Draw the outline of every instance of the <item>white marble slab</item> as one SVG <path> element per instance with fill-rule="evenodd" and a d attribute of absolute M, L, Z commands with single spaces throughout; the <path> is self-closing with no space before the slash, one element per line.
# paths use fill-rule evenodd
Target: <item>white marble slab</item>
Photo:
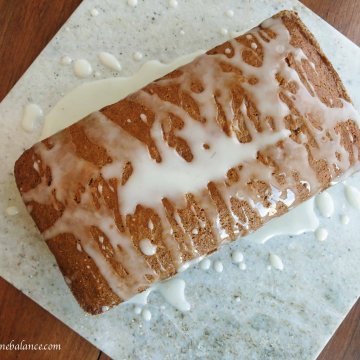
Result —
<path fill-rule="evenodd" d="M 186 295 L 192 307 L 191 311 L 182 313 L 167 305 L 157 293 L 150 295 L 151 322 L 145 322 L 133 312 L 133 305 L 124 304 L 99 317 L 87 316 L 79 309 L 58 270 L 53 257 L 45 245 L 23 205 L 16 189 L 12 172 L 13 164 L 24 148 L 31 146 L 39 137 L 41 125 L 31 134 L 25 133 L 20 125 L 23 108 L 28 102 L 36 102 L 47 112 L 63 94 L 82 82 L 73 75 L 71 67 L 59 64 L 61 56 L 68 55 L 74 58 L 86 58 L 105 77 L 115 75 L 98 63 L 98 51 L 107 51 L 117 56 L 123 67 L 122 75 L 132 74 L 147 59 L 159 59 L 166 62 L 186 53 L 209 48 L 226 40 L 219 30 L 224 27 L 231 31 L 245 31 L 281 9 L 296 9 L 319 40 L 323 48 L 341 75 L 357 107 L 360 108 L 360 49 L 296 1 L 179 0 L 176 8 L 168 7 L 168 1 L 139 1 L 136 8 L 129 7 L 124 0 L 85 0 L 69 20 L 22 77 L 0 106 L 0 275 L 99 348 L 116 359 L 187 359 L 191 358 L 224 359 L 314 359 L 340 323 L 360 294 L 359 270 L 360 252 L 358 213 L 346 205 L 342 184 L 337 185 L 330 191 L 336 201 L 336 212 L 330 220 L 320 219 L 330 232 L 326 242 L 317 242 L 311 233 L 292 238 L 278 237 L 261 246 L 248 240 L 241 240 L 220 250 L 211 259 L 222 259 L 224 272 L 203 271 L 197 266 L 180 275 L 187 282 Z M 231 263 L 230 254 L 233 249 L 240 249 L 244 254 L 247 268 L 244 272 Z M 270 250 L 280 255 L 285 267 L 283 271 L 267 270 Z M 17 206 L 21 212 L 15 216 L 6 216 L 5 209 L 11 205 Z M 340 224 L 339 213 L 348 213 L 351 223 L 346 227 Z M 131 56 L 136 50 L 144 53 L 144 59 L 137 63 Z M 230 8 L 235 11 L 231 19 L 223 13 Z M 358 176 L 350 179 L 348 183 L 359 184 Z M 100 14 L 95 17 L 90 13 L 95 7 Z"/>

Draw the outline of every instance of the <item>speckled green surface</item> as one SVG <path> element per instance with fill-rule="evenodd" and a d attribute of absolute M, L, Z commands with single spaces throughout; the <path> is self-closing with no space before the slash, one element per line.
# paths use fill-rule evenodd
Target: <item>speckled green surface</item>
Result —
<path fill-rule="evenodd" d="M 129 75 L 136 71 L 143 62 L 150 59 L 169 61 L 180 55 L 211 47 L 225 40 L 219 30 L 224 27 L 231 31 L 245 31 L 281 9 L 295 8 L 317 37 L 328 56 L 340 73 L 358 108 L 360 104 L 360 49 L 295 1 L 202 1 L 178 0 L 178 8 L 170 8 L 167 1 L 140 1 L 136 8 L 127 7 L 126 1 L 110 0 L 88 0 L 83 2 L 68 22 L 46 48 L 0 106 L 0 153 L 0 274 L 9 281 L 80 334 L 113 357 L 119 359 L 314 359 L 360 294 L 359 272 L 360 252 L 358 213 L 347 207 L 341 183 L 329 191 L 336 201 L 336 211 L 332 219 L 320 219 L 330 231 L 326 242 L 317 242 L 311 233 L 292 238 L 284 237 L 273 239 L 264 245 L 255 244 L 248 240 L 241 240 L 220 250 L 211 258 L 221 259 L 225 270 L 219 274 L 212 270 L 205 272 L 197 266 L 180 275 L 187 282 L 186 295 L 192 307 L 191 312 L 181 313 L 164 303 L 163 299 L 156 292 L 150 296 L 151 322 L 146 322 L 133 312 L 133 304 L 124 304 L 99 317 L 86 316 L 77 306 L 56 266 L 55 261 L 26 212 L 15 187 L 12 171 L 13 164 L 24 148 L 37 141 L 41 126 L 32 134 L 23 133 L 20 123 L 23 106 L 30 101 L 38 103 L 45 112 L 59 100 L 61 95 L 82 82 L 73 75 L 71 67 L 59 64 L 61 56 L 68 55 L 74 58 L 85 58 L 105 77 L 114 75 L 97 61 L 98 51 L 107 51 L 117 56 L 123 67 L 122 75 Z M 269 250 L 280 255 L 284 263 L 284 271 L 267 270 Z M 235 247 L 244 253 L 247 268 L 244 272 L 231 263 L 230 254 Z M 5 208 L 14 204 L 21 210 L 17 216 L 9 217 L 5 215 Z M 348 226 L 341 226 L 338 215 L 347 212 L 351 220 Z M 145 55 L 141 62 L 133 61 L 133 51 L 140 51 Z M 229 8 L 235 11 L 231 19 L 224 14 Z M 94 18 L 89 12 L 95 7 L 100 14 Z M 360 176 L 350 178 L 349 183 L 358 184 Z"/>

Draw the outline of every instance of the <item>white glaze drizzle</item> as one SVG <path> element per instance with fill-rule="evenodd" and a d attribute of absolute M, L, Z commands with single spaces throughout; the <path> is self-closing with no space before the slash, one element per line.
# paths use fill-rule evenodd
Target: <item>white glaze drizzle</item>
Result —
<path fill-rule="evenodd" d="M 319 241 L 325 241 L 327 239 L 328 235 L 328 231 L 327 229 L 323 227 L 319 227 L 315 232 L 315 238 Z"/>
<path fill-rule="evenodd" d="M 269 260 L 272 267 L 278 270 L 282 271 L 284 268 L 284 266 L 281 258 L 277 255 L 273 253 L 270 253 L 269 256 Z"/>
<path fill-rule="evenodd" d="M 118 101 L 130 94 L 138 90 L 147 84 L 163 76 L 179 67 L 188 63 L 204 52 L 199 51 L 180 57 L 168 64 L 164 64 L 156 60 L 147 61 L 133 76 L 111 78 L 84 83 L 68 93 L 55 105 L 45 117 L 41 138 L 44 139 L 75 123 L 80 119 L 99 109 Z M 76 106 L 72 105 L 76 102 Z"/>
<path fill-rule="evenodd" d="M 214 260 L 213 266 L 214 270 L 219 273 L 223 272 L 223 265 L 221 261 L 220 260 L 216 260 L 215 262 Z"/>
<path fill-rule="evenodd" d="M 342 225 L 348 225 L 350 221 L 350 219 L 348 215 L 344 214 L 343 213 L 340 217 L 340 221 Z"/>
<path fill-rule="evenodd" d="M 323 217 L 329 218 L 333 215 L 334 211 L 334 204 L 333 200 L 331 196 L 328 191 L 323 191 L 323 192 L 316 196 L 316 205 L 320 213 Z"/>
<path fill-rule="evenodd" d="M 102 312 L 106 312 L 111 308 L 109 306 L 102 306 Z"/>
<path fill-rule="evenodd" d="M 43 112 L 39 105 L 32 103 L 30 103 L 25 106 L 21 123 L 22 127 L 25 131 L 30 133 L 34 131 L 35 125 L 42 117 L 43 116 Z"/>
<path fill-rule="evenodd" d="M 99 14 L 99 13 L 98 9 L 94 8 L 92 10 L 91 8 L 90 14 L 94 17 L 98 16 Z"/>
<path fill-rule="evenodd" d="M 5 213 L 9 216 L 14 216 L 18 214 L 19 212 L 18 208 L 15 206 L 10 206 L 6 208 Z"/>
<path fill-rule="evenodd" d="M 236 264 L 240 263 L 244 260 L 244 256 L 243 255 L 239 250 L 236 250 L 232 252 L 231 256 L 232 262 Z"/>
<path fill-rule="evenodd" d="M 360 210 L 360 191 L 355 187 L 351 185 L 345 184 L 344 183 L 345 196 L 348 203 L 353 207 L 358 210 Z"/>
<path fill-rule="evenodd" d="M 203 260 L 203 256 L 201 256 L 196 258 L 195 258 L 191 260 L 184 262 L 178 267 L 177 271 L 180 273 L 186 271 L 188 268 L 193 266 L 199 263 Z"/>
<path fill-rule="evenodd" d="M 185 296 L 185 290 L 186 284 L 183 279 L 175 278 L 170 279 L 153 285 L 145 291 L 135 296 L 127 302 L 136 304 L 145 305 L 148 303 L 148 298 L 151 292 L 155 291 L 161 294 L 165 301 L 169 304 L 177 309 L 182 312 L 189 311 L 191 307 Z"/>
<path fill-rule="evenodd" d="M 87 60 L 83 59 L 79 59 L 73 62 L 73 70 L 75 75 L 80 78 L 85 78 L 89 77 L 92 73 L 92 69 L 91 65 Z"/>
<path fill-rule="evenodd" d="M 219 32 L 220 32 L 221 35 L 226 36 L 228 35 L 228 29 L 226 28 L 220 28 Z"/>
<path fill-rule="evenodd" d="M 230 18 L 232 18 L 234 15 L 234 11 L 231 9 L 229 9 L 225 11 L 225 15 Z"/>
<path fill-rule="evenodd" d="M 242 262 L 238 264 L 239 269 L 244 271 L 244 269 L 245 271 L 247 267 L 245 263 L 243 262 Z"/>
<path fill-rule="evenodd" d="M 176 279 L 171 279 L 167 281 L 162 282 L 161 285 L 156 289 L 164 298 L 168 303 L 177 309 L 183 312 L 189 311 L 191 307 L 189 303 L 185 297 L 185 281 L 181 279 L 175 278 Z"/>
<path fill-rule="evenodd" d="M 136 7 L 138 4 L 138 0 L 127 0 L 127 4 L 132 7 Z"/>
<path fill-rule="evenodd" d="M 201 267 L 199 268 L 205 271 L 210 269 L 211 265 L 211 260 L 208 258 L 204 258 L 200 263 L 199 267 Z"/>
<path fill-rule="evenodd" d="M 176 0 L 169 0 L 169 5 L 171 8 L 175 8 L 178 7 L 178 1 Z"/>
<path fill-rule="evenodd" d="M 274 218 L 248 237 L 249 241 L 255 241 L 260 243 L 264 243 L 275 236 L 288 235 L 299 235 L 303 233 L 315 231 L 319 225 L 319 221 L 314 210 L 314 199 L 312 198 L 292 209 L 288 213 L 284 214 L 280 217 Z"/>
<path fill-rule="evenodd" d="M 150 321 L 152 317 L 151 311 L 147 308 L 146 308 L 142 310 L 142 316 L 145 321 Z"/>
<path fill-rule="evenodd" d="M 149 239 L 141 239 L 139 245 L 141 250 L 144 255 L 149 256 L 155 255 L 156 251 L 156 245 L 153 245 Z"/>
<path fill-rule="evenodd" d="M 122 68 L 120 63 L 114 55 L 107 52 L 100 52 L 98 55 L 98 57 L 101 63 L 108 68 L 115 71 L 120 72 Z"/>
<path fill-rule="evenodd" d="M 60 60 L 60 63 L 63 65 L 68 65 L 72 63 L 72 60 L 70 56 L 66 55 L 64 56 L 62 56 Z"/>
<path fill-rule="evenodd" d="M 143 58 L 143 54 L 141 52 L 137 51 L 133 53 L 133 59 L 137 61 L 139 61 Z"/>
<path fill-rule="evenodd" d="M 132 213 L 139 202 L 151 208 L 159 199 L 189 192 L 198 191 L 205 187 L 209 179 L 215 179 L 220 177 L 230 169 L 243 161 L 247 161 L 255 158 L 259 148 L 274 144 L 283 139 L 290 133 L 286 130 L 282 130 L 278 133 L 264 132 L 251 142 L 246 144 L 241 144 L 234 139 L 229 138 L 224 134 L 215 132 L 217 125 L 210 123 L 206 126 L 194 122 L 188 128 L 184 128 L 180 133 L 185 138 L 193 141 L 194 158 L 191 163 L 186 162 L 174 152 L 167 151 L 167 145 L 161 141 L 161 127 L 154 126 L 153 136 L 156 140 L 162 156 L 162 162 L 166 166 L 160 166 L 150 158 L 146 149 L 138 152 L 138 161 L 141 165 L 141 169 L 133 174 L 130 181 L 125 185 L 122 200 L 122 209 L 124 213 Z M 212 145 L 212 152 L 204 152 L 200 145 L 208 140 Z M 148 174 L 146 182 L 143 182 L 143 174 Z"/>

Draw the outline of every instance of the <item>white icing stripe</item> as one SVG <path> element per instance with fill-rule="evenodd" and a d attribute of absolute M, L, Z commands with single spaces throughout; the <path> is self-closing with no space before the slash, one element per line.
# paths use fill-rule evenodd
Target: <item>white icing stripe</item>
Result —
<path fill-rule="evenodd" d="M 279 36 L 267 43 L 252 30 L 253 39 L 257 39 L 264 48 L 264 58 L 262 66 L 258 68 L 247 64 L 240 59 L 244 46 L 235 40 L 230 41 L 236 55 L 229 59 L 223 54 L 201 57 L 196 60 L 192 70 L 179 78 L 178 83 L 184 91 L 188 90 L 190 79 L 197 76 L 206 87 L 204 92 L 192 95 L 200 107 L 201 116 L 208 120 L 205 125 L 192 121 L 184 110 L 168 102 L 161 101 L 156 95 L 150 95 L 143 92 L 139 95 L 140 100 L 151 108 L 157 108 L 157 121 L 152 129 L 152 134 L 162 155 L 162 162 L 158 164 L 148 157 L 147 151 L 141 152 L 136 160 L 137 168 L 129 182 L 124 187 L 121 202 L 121 208 L 124 213 L 132 213 L 138 203 L 151 207 L 159 203 L 161 198 L 196 191 L 205 186 L 208 181 L 219 179 L 229 168 L 252 159 L 257 151 L 286 137 L 289 133 L 284 128 L 284 117 L 291 113 L 286 104 L 279 100 L 279 85 L 275 77 L 278 72 L 284 73 L 288 81 L 295 80 L 298 84 L 302 84 L 298 74 L 285 63 L 285 56 L 290 52 L 294 53 L 297 60 L 307 59 L 305 55 L 300 49 L 293 48 L 289 42 L 289 34 L 280 19 L 273 19 L 267 22 Z M 217 131 L 215 104 L 209 101 L 218 89 L 225 95 L 228 90 L 225 84 L 227 80 L 225 74 L 220 80 L 213 75 L 219 60 L 241 69 L 246 78 L 256 77 L 259 81 L 254 85 L 250 85 L 245 82 L 241 85 L 252 95 L 263 118 L 270 116 L 275 120 L 279 133 L 257 133 L 252 123 L 248 121 L 247 126 L 253 138 L 251 144 L 240 144 L 234 135 L 232 139 Z M 305 85 L 300 85 L 295 98 L 295 106 L 306 113 L 317 114 L 322 109 L 322 120 L 327 122 L 331 128 L 340 121 L 358 118 L 353 106 L 343 101 L 343 108 L 329 108 L 306 90 Z M 190 164 L 185 162 L 171 149 L 166 146 L 161 136 L 160 120 L 167 113 L 173 113 L 185 120 L 185 126 L 177 132 L 189 143 L 195 158 Z M 327 158 L 332 154 L 331 161 L 343 170 L 349 166 L 347 152 L 340 162 L 334 155 L 334 143 L 328 142 L 321 145 L 319 159 Z M 229 96 L 224 95 L 218 99 L 230 119 L 234 116 L 230 107 Z M 302 154 L 305 159 L 304 164 L 308 164 L 308 154 L 302 149 L 297 153 L 291 149 L 287 154 L 298 156 Z M 314 171 L 308 166 L 306 173 L 311 176 L 312 186 L 318 185 Z M 159 85 L 174 84 L 173 79 L 159 80 Z M 205 143 L 211 143 L 211 151 L 204 151 L 200 146 Z M 273 49 L 283 45 L 285 52 L 280 54 Z M 147 174 L 147 181 L 143 183 L 143 174 Z M 323 136 L 323 132 L 319 132 L 319 139 Z M 308 126 L 313 127 L 309 121 Z"/>
<path fill-rule="evenodd" d="M 106 260 L 94 246 L 93 244 L 82 244 L 85 251 L 92 259 L 95 263 L 101 274 L 107 282 L 110 287 L 114 293 L 120 297 L 120 299 L 126 299 L 126 291 L 119 280 L 114 270 L 111 266 Z"/>
<path fill-rule="evenodd" d="M 209 122 L 206 126 L 193 122 L 188 128 L 187 136 L 183 136 L 190 142 L 195 157 L 191 163 L 186 162 L 171 149 L 170 151 L 160 138 L 161 131 L 160 127 L 152 129 L 157 139 L 157 144 L 162 155 L 162 161 L 160 165 L 150 158 L 146 149 L 137 154 L 136 165 L 136 170 L 125 186 L 119 189 L 122 193 L 120 206 L 124 214 L 133 213 L 137 204 L 141 203 L 145 206 L 152 207 L 159 205 L 162 198 L 167 197 L 171 198 L 186 193 L 199 191 L 205 187 L 210 180 L 221 179 L 227 170 L 243 162 L 255 160 L 257 152 L 261 149 L 274 144 L 288 136 L 290 132 L 286 129 L 276 133 L 265 132 L 257 136 L 252 142 L 245 144 L 240 144 L 236 139 L 227 137 L 224 133 L 215 132 L 215 124 Z M 202 150 L 202 144 L 208 142 L 212 144 L 211 151 Z M 144 182 L 144 174 L 146 174 L 146 182 Z M 181 134 L 185 133 L 186 129 Z"/>

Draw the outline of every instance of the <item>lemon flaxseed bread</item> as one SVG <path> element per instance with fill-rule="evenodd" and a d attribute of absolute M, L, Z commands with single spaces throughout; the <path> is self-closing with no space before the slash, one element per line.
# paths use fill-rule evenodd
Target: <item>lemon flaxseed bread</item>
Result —
<path fill-rule="evenodd" d="M 152 283 L 173 276 L 184 262 L 213 252 L 222 244 L 254 231 L 272 218 L 280 215 L 323 190 L 339 178 L 356 170 L 359 165 L 360 132 L 357 115 L 339 77 L 314 38 L 294 12 L 283 11 L 246 34 L 216 47 L 193 61 L 120 101 L 88 116 L 77 123 L 33 146 L 20 157 L 15 166 L 16 182 L 29 212 L 47 243 L 79 304 L 88 312 L 97 314 L 148 288 Z"/>

